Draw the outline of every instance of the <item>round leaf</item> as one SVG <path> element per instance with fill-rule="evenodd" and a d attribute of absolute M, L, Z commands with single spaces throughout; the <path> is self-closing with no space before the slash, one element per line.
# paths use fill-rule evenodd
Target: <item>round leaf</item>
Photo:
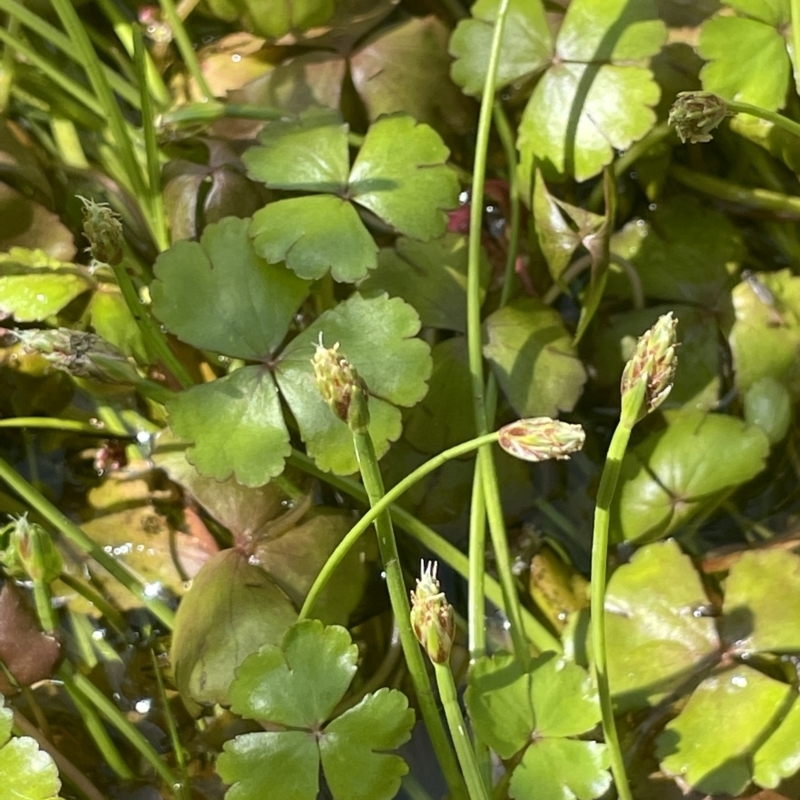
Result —
<path fill-rule="evenodd" d="M 258 360 L 267 358 L 285 337 L 290 322 L 307 293 L 308 284 L 281 265 L 269 265 L 257 255 L 247 234 L 248 221 L 231 217 L 206 227 L 199 242 L 181 241 L 160 255 L 154 269 L 157 280 L 152 283 L 153 312 L 178 338 L 196 347 L 243 359 Z"/>
<path fill-rule="evenodd" d="M 241 664 L 231 689 L 232 709 L 242 716 L 289 727 L 298 727 L 319 730 L 346 692 L 357 669 L 358 650 L 346 629 L 338 626 L 325 626 L 318 620 L 305 620 L 294 625 L 287 631 L 280 646 L 267 645 L 251 655 Z"/>
<path fill-rule="evenodd" d="M 778 551 L 754 551 L 744 553 L 732 567 L 726 581 L 723 611 L 722 635 L 734 653 L 751 654 L 762 652 L 800 652 L 800 555 Z"/>
<path fill-rule="evenodd" d="M 301 731 L 285 731 L 281 732 L 259 732 L 240 735 L 224 744 L 224 751 L 217 760 L 217 772 L 225 783 L 232 785 L 225 795 L 226 800 L 264 800 L 266 786 L 271 794 L 284 800 L 317 800 L 319 789 L 319 751 L 312 733 Z"/>
<path fill-rule="evenodd" d="M 347 143 L 347 126 L 342 123 L 337 113 L 326 109 L 313 109 L 299 116 L 297 120 L 272 122 L 265 126 L 258 138 L 261 146 L 251 148 L 242 156 L 250 177 L 263 182 L 272 188 L 298 191 L 342 193 L 346 187 L 349 162 Z"/>
<path fill-rule="evenodd" d="M 57 796 L 61 787 L 57 768 L 51 756 L 40 749 L 38 743 L 31 737 L 12 737 L 4 746 L 0 747 L 0 783 L 6 796 L 15 800 L 58 800 Z"/>
<path fill-rule="evenodd" d="M 526 751 L 521 761 L 512 774 L 509 789 L 510 796 L 516 800 L 526 800 L 535 796 L 539 800 L 591 800 L 605 794 L 611 784 L 611 777 L 608 771 L 610 761 L 605 745 L 599 743 L 564 739 L 544 739 L 533 743 Z"/>
<path fill-rule="evenodd" d="M 374 694 L 368 695 L 356 706 L 335 719 L 326 727 L 319 741 L 322 767 L 334 800 L 391 800 L 399 790 L 401 777 L 408 772 L 408 767 L 401 757 L 385 752 L 397 748 L 409 739 L 414 720 L 414 711 L 408 707 L 408 700 L 402 692 L 382 688 Z M 354 776 L 353 767 L 358 764 L 358 776 Z"/>
<path fill-rule="evenodd" d="M 371 211 L 401 233 L 423 241 L 444 234 L 447 221 L 446 210 L 457 207 L 459 186 L 455 172 L 446 164 L 449 152 L 437 133 L 427 125 L 417 123 L 409 116 L 399 114 L 381 118 L 369 128 L 350 174 L 349 193 L 353 200 Z"/>
<path fill-rule="evenodd" d="M 776 728 L 777 716 L 792 693 L 791 688 L 743 664 L 702 681 L 679 715 L 669 723 L 657 740 L 657 754 L 666 775 L 679 776 L 691 787 L 702 793 L 739 796 L 752 779 L 752 758 L 757 748 Z"/>
<path fill-rule="evenodd" d="M 754 781 L 761 787 L 774 789 L 786 778 L 793 776 L 800 768 L 800 698 L 793 704 L 775 732 L 757 752 L 753 761 L 753 769 Z"/>
<path fill-rule="evenodd" d="M 377 246 L 359 218 L 352 204 L 333 195 L 323 195 L 294 198 L 270 203 L 254 215 L 250 230 L 256 252 L 271 263 L 285 261 L 287 267 L 303 279 L 314 280 L 320 278 L 330 270 L 335 281 L 353 282 L 362 278 L 376 265 Z"/>
<path fill-rule="evenodd" d="M 586 377 L 586 373 L 559 314 L 536 299 L 515 300 L 490 315 L 484 323 L 487 342 L 484 346 L 484 353 L 515 411 L 520 417 L 557 416 L 559 411 L 571 411 L 580 396 Z"/>
<path fill-rule="evenodd" d="M 252 366 L 243 368 L 212 382 L 195 386 L 177 395 L 169 401 L 170 424 L 175 434 L 184 441 L 192 443 L 185 454 L 201 475 L 223 481 L 233 477 L 245 486 L 260 487 L 282 472 L 285 458 L 291 453 L 289 434 L 285 425 L 276 388 L 271 374 L 264 367 Z"/>
<path fill-rule="evenodd" d="M 637 551 L 629 563 L 618 568 L 609 581 L 605 602 L 609 679 L 617 707 L 622 711 L 641 708 L 655 703 L 679 687 L 686 679 L 716 656 L 719 650 L 719 640 L 713 619 L 697 614 L 709 602 L 700 579 L 689 557 L 684 555 L 674 540 L 645 546 Z"/>
<path fill-rule="evenodd" d="M 612 531 L 617 538 L 640 540 L 660 538 L 686 524 L 691 518 L 716 506 L 739 485 L 751 479 L 764 469 L 770 443 L 758 427 L 746 427 L 740 420 L 722 414 L 706 414 L 701 411 L 688 411 L 670 415 L 668 428 L 651 435 L 624 456 L 620 476 L 620 488 L 613 502 Z"/>

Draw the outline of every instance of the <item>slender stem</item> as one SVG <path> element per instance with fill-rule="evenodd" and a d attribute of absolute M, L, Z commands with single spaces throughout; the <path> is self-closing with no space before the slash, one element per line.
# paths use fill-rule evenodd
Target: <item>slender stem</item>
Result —
<path fill-rule="evenodd" d="M 12 417 L 0 419 L 0 428 L 13 428 L 44 429 L 78 433 L 105 438 L 131 439 L 133 437 L 126 433 L 122 434 L 112 432 L 102 427 L 77 420 L 71 420 L 48 417 Z"/>
<path fill-rule="evenodd" d="M 790 0 L 791 35 L 793 56 L 791 63 L 794 74 L 795 84 L 796 91 L 800 92 L 800 74 L 798 74 L 798 67 L 796 61 L 798 54 L 800 54 L 800 0 Z"/>
<path fill-rule="evenodd" d="M 735 113 L 742 113 L 757 117 L 770 122 L 795 136 L 800 137 L 800 124 L 776 112 L 770 111 L 755 105 L 739 101 L 724 99 L 729 110 Z M 797 25 L 793 24 L 793 37 L 796 32 Z"/>
<path fill-rule="evenodd" d="M 375 528 L 391 604 L 407 665 L 426 727 L 438 760 L 452 796 L 463 800 L 466 796 L 466 788 L 436 704 L 436 700 L 428 677 L 423 656 L 410 622 L 410 605 L 408 591 L 404 580 L 391 519 L 389 512 L 385 510 L 375 518 Z M 366 426 L 353 426 L 353 440 L 363 482 L 371 507 L 384 498 L 384 486 L 371 436 Z"/>
<path fill-rule="evenodd" d="M 463 578 L 468 579 L 470 567 L 468 557 L 452 544 L 407 511 L 397 506 L 390 506 L 389 511 L 393 521 L 401 528 L 407 532 L 438 559 L 448 564 Z M 337 476 L 320 470 L 311 458 L 301 452 L 294 450 L 288 459 L 289 464 L 363 503 L 367 503 L 367 495 L 363 487 L 353 479 Z M 526 634 L 537 648 L 542 652 L 547 651 L 561 652 L 563 649 L 560 642 L 534 617 L 523 608 L 523 622 Z M 500 586 L 492 577 L 487 575 L 485 579 L 485 597 L 499 609 L 505 611 L 504 600 Z"/>
<path fill-rule="evenodd" d="M 27 481 L 13 469 L 9 463 L 0 457 L 0 478 L 27 503 L 77 547 L 90 556 L 133 594 L 168 628 L 172 628 L 174 621 L 174 612 L 160 600 L 148 596 L 142 583 L 124 566 L 109 555 L 78 526 L 70 520 Z"/>
<path fill-rule="evenodd" d="M 385 514 L 391 504 L 395 502 L 407 491 L 423 478 L 449 461 L 471 452 L 485 444 L 497 442 L 497 432 L 474 439 L 448 449 L 430 459 L 412 472 L 394 486 L 387 492 L 381 491 L 377 497 L 369 493 L 370 509 L 350 530 L 328 559 L 309 590 L 299 616 L 300 620 L 307 618 L 328 581 L 347 554 L 364 532 Z"/>
<path fill-rule="evenodd" d="M 186 368 L 178 359 L 170 348 L 166 338 L 148 311 L 142 304 L 123 261 L 119 264 L 111 266 L 126 304 L 143 336 L 148 347 L 153 355 L 157 356 L 178 381 L 183 388 L 187 388 L 193 385 L 194 381 Z"/>
<path fill-rule="evenodd" d="M 165 18 L 171 29 L 177 47 L 188 71 L 195 81 L 204 101 L 212 99 L 213 94 L 206 80 L 199 63 L 191 40 L 172 0 L 160 0 L 160 6 Z"/>
<path fill-rule="evenodd" d="M 489 800 L 487 789 L 475 758 L 465 721 L 459 705 L 456 687 L 449 663 L 433 663 L 440 696 L 447 721 L 467 788 L 471 800 Z"/>
<path fill-rule="evenodd" d="M 486 653 L 485 576 L 485 557 L 486 509 L 484 499 L 482 482 L 476 460 L 473 474 L 472 491 L 470 507 L 469 556 L 468 602 L 468 644 L 470 660 L 472 663 Z"/>
<path fill-rule="evenodd" d="M 598 491 L 594 519 L 591 573 L 591 592 L 590 599 L 591 639 L 595 674 L 601 709 L 602 727 L 611 762 L 611 767 L 620 800 L 632 800 L 615 722 L 608 676 L 607 655 L 605 628 L 605 597 L 607 577 L 607 562 L 609 538 L 610 508 L 616 489 L 622 462 L 637 414 L 626 413 L 628 409 L 641 406 L 646 387 L 646 381 L 640 381 L 632 391 L 622 398 L 623 408 L 620 421 L 615 430 L 609 448 Z"/>

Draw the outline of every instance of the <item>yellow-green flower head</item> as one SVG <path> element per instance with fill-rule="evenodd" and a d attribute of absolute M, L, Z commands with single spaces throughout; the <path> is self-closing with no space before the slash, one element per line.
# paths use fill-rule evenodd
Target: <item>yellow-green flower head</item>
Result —
<path fill-rule="evenodd" d="M 709 92 L 696 91 L 679 93 L 669 113 L 668 123 L 673 126 L 682 142 L 699 143 L 707 142 L 712 140 L 711 132 L 727 117 L 734 115 L 728 109 L 726 102 L 717 95 Z"/>
<path fill-rule="evenodd" d="M 421 576 L 417 581 L 417 587 L 411 594 L 412 609 L 410 617 L 412 626 L 419 641 L 432 661 L 441 664 L 448 663 L 455 633 L 454 609 L 449 605 L 436 577 L 438 564 L 430 561 L 426 566 L 423 560 L 421 564 Z"/>
<path fill-rule="evenodd" d="M 99 204 L 92 200 L 78 196 L 83 204 L 83 222 L 84 234 L 90 245 L 89 249 L 95 262 L 107 264 L 114 266 L 120 263 L 123 257 L 123 230 L 120 218 L 105 202 Z"/>
<path fill-rule="evenodd" d="M 354 366 L 343 356 L 339 353 L 339 342 L 328 348 L 323 346 L 320 335 L 320 342 L 317 346 L 312 362 L 316 383 L 323 398 L 338 418 L 347 424 L 354 430 L 365 430 L 368 425 L 367 396 L 367 389 Z"/>
<path fill-rule="evenodd" d="M 540 417 L 519 420 L 500 428 L 498 442 L 505 451 L 518 458 L 533 462 L 537 462 L 552 459 L 568 459 L 571 454 L 582 449 L 585 439 L 585 432 L 580 425 L 568 423 L 546 417 Z"/>

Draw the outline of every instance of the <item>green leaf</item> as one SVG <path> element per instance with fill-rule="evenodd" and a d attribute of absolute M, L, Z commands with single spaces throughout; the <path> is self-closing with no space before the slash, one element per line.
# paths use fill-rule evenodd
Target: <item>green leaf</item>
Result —
<path fill-rule="evenodd" d="M 427 125 L 417 123 L 409 116 L 398 114 L 379 119 L 368 130 L 350 174 L 349 192 L 354 201 L 373 212 L 400 233 L 421 240 L 431 239 L 444 233 L 447 221 L 446 210 L 457 207 L 459 184 L 455 173 L 446 163 L 449 151 L 437 133 Z"/>
<path fill-rule="evenodd" d="M 153 360 L 147 350 L 142 334 L 119 289 L 115 285 L 101 283 L 93 295 L 89 305 L 92 327 L 96 333 L 129 357 L 133 357 L 138 364 L 150 364 Z"/>
<path fill-rule="evenodd" d="M 744 665 L 737 665 L 702 682 L 678 716 L 668 724 L 657 740 L 657 754 L 663 771 L 669 776 L 680 776 L 686 784 L 704 794 L 727 794 L 738 797 L 752 779 L 752 758 L 758 747 L 775 729 L 778 715 L 782 716 L 794 693 L 789 685 L 773 680 L 762 673 Z"/>
<path fill-rule="evenodd" d="M 347 184 L 349 163 L 347 139 L 348 129 L 337 113 L 328 109 L 312 109 L 299 116 L 297 120 L 272 122 L 265 126 L 259 136 L 260 145 L 247 150 L 242 158 L 251 177 L 266 184 L 271 188 L 295 191 L 344 193 Z"/>
<path fill-rule="evenodd" d="M 763 746 L 759 748 L 753 760 L 753 780 L 761 787 L 775 789 L 783 779 L 791 777 L 800 769 L 800 698 L 794 702 L 776 730 Z"/>
<path fill-rule="evenodd" d="M 317 800 L 319 789 L 319 750 L 312 732 L 301 731 L 285 731 L 281 732 L 260 732 L 240 735 L 224 744 L 224 751 L 217 760 L 216 769 L 223 781 L 233 786 L 226 793 L 225 800 L 264 800 L 266 786 L 274 796 L 290 800 Z"/>
<path fill-rule="evenodd" d="M 25 736 L 12 736 L 13 714 L 11 709 L 5 707 L 4 698 L 0 694 L 0 785 L 7 796 L 16 800 L 59 800 L 58 796 L 61 786 L 56 765 L 49 754 L 40 750 L 38 743 L 33 738 Z"/>
<path fill-rule="evenodd" d="M 620 473 L 620 489 L 614 499 L 612 507 L 612 536 L 639 541 L 661 538 L 678 529 L 698 514 L 707 513 L 718 505 L 736 488 L 762 471 L 769 453 L 769 443 L 764 433 L 757 427 L 747 427 L 739 420 L 729 416 L 691 410 L 669 415 L 669 427 L 653 434 L 625 454 Z"/>
<path fill-rule="evenodd" d="M 257 255 L 247 235 L 248 221 L 231 217 L 206 227 L 199 242 L 180 241 L 158 257 L 154 269 L 156 278 L 151 287 L 154 314 L 180 339 L 196 347 L 244 359 L 257 360 L 266 359 L 285 337 L 291 320 L 308 291 L 308 284 L 280 265 L 269 265 Z"/>
<path fill-rule="evenodd" d="M 376 264 L 377 246 L 359 218 L 352 204 L 332 194 L 294 198 L 270 203 L 254 215 L 250 230 L 256 252 L 270 263 L 285 261 L 287 267 L 301 278 L 309 280 L 319 279 L 330 270 L 335 281 L 354 282 L 364 277 Z"/>
<path fill-rule="evenodd" d="M 43 321 L 58 313 L 77 297 L 94 287 L 95 282 L 84 267 L 61 262 L 49 256 L 43 250 L 31 250 L 15 247 L 7 253 L 0 253 L 0 320 L 12 316 L 18 323 Z"/>
<path fill-rule="evenodd" d="M 355 367 L 369 389 L 370 430 L 379 459 L 387 450 L 390 443 L 399 437 L 401 430 L 401 414 L 395 406 L 414 406 L 425 394 L 431 369 L 430 351 L 427 344 L 414 337 L 419 330 L 419 319 L 414 309 L 399 298 L 389 298 L 385 295 L 368 299 L 354 293 L 349 299 L 323 314 L 285 349 L 276 368 L 276 378 L 281 391 L 296 419 L 308 452 L 322 469 L 345 475 L 357 470 L 351 431 L 344 422 L 337 418 L 322 399 L 313 377 L 311 362 L 315 346 L 321 335 L 326 344 L 340 343 L 340 351 Z"/>
<path fill-rule="evenodd" d="M 772 21 L 729 16 L 719 17 L 708 20 L 703 26 L 698 46 L 698 53 L 709 62 L 701 69 L 700 78 L 704 89 L 725 98 L 754 104 L 772 111 L 784 107 L 791 66 L 781 28 L 789 23 L 788 8 Z"/>
<path fill-rule="evenodd" d="M 248 556 L 233 547 L 216 554 L 201 569 L 178 607 L 171 646 L 170 658 L 175 670 L 176 683 L 184 701 L 191 707 L 193 701 L 204 704 L 230 704 L 230 693 L 235 671 L 245 658 L 267 643 L 277 643 L 297 618 L 296 610 L 286 595 L 258 566 L 248 563 Z"/>
<path fill-rule="evenodd" d="M 346 629 L 339 626 L 325 626 L 318 620 L 305 620 L 294 625 L 287 631 L 280 646 L 266 645 L 245 659 L 239 668 L 231 690 L 232 710 L 243 716 L 288 727 L 318 729 L 325 722 L 344 695 L 356 671 L 358 650 Z"/>
<path fill-rule="evenodd" d="M 253 366 L 243 368 L 212 382 L 195 386 L 175 396 L 168 404 L 171 428 L 179 438 L 192 444 L 187 451 L 187 459 L 202 475 L 223 481 L 233 476 L 238 482 L 251 487 L 261 486 L 282 472 L 285 458 L 291 453 L 290 443 L 273 377 L 263 366 Z"/>
<path fill-rule="evenodd" d="M 401 297 L 418 311 L 423 326 L 466 332 L 467 237 L 456 233 L 447 233 L 440 238 L 424 243 L 400 236 L 393 247 L 381 249 L 378 258 L 378 267 L 359 285 L 359 290 L 366 295 L 381 291 Z M 484 251 L 481 249 L 481 290 L 479 298 L 482 303 L 491 268 Z"/>
<path fill-rule="evenodd" d="M 666 39 L 666 27 L 657 17 L 655 5 L 651 0 L 575 0 L 569 5 L 557 37 L 553 62 L 537 84 L 523 114 L 517 142 L 523 161 L 539 160 L 547 173 L 557 175 L 570 173 L 580 182 L 596 175 L 613 159 L 614 149 L 624 149 L 647 133 L 656 121 L 653 109 L 660 97 L 660 90 L 647 66 L 648 59 L 657 53 Z"/>
<path fill-rule="evenodd" d="M 537 299 L 526 298 L 513 301 L 490 315 L 484 322 L 486 342 L 483 351 L 516 413 L 521 417 L 546 416 L 556 417 L 559 411 L 572 411 L 581 393 L 587 375 L 572 343 L 572 338 L 565 328 L 560 315 Z"/>
<path fill-rule="evenodd" d="M 544 68 L 552 57 L 552 35 L 540 0 L 511 0 L 501 41 L 499 61 L 495 89 L 534 74 Z M 500 0 L 479 0 L 471 8 L 472 19 L 462 20 L 457 26 L 450 40 L 450 53 L 456 59 L 451 69 L 453 80 L 460 85 L 467 94 L 480 96 L 483 90 L 489 58 L 494 25 Z"/>
<path fill-rule="evenodd" d="M 701 581 L 689 557 L 683 554 L 674 540 L 644 546 L 634 554 L 630 562 L 618 568 L 609 581 L 605 602 L 609 681 L 617 708 L 621 712 L 636 710 L 656 703 L 680 687 L 689 677 L 708 664 L 719 652 L 719 639 L 713 618 L 698 614 L 709 603 Z"/>
<path fill-rule="evenodd" d="M 731 568 L 725 584 L 725 596 L 723 609 L 722 634 L 732 653 L 748 655 L 764 652 L 788 653 L 800 651 L 800 556 L 786 551 L 746 551 Z"/>
<path fill-rule="evenodd" d="M 230 22 L 241 16 L 246 28 L 260 35 L 273 39 L 278 39 L 288 34 L 323 25 L 331 19 L 335 9 L 335 0 L 294 0 L 290 3 L 280 0 L 207 0 L 214 17 Z"/>
<path fill-rule="evenodd" d="M 414 721 L 414 711 L 408 707 L 408 700 L 402 692 L 383 688 L 367 696 L 356 706 L 335 719 L 327 726 L 320 740 L 320 750 L 322 765 L 328 785 L 335 800 L 389 800 L 397 794 L 402 776 L 409 771 L 403 759 L 386 751 L 395 749 L 408 741 Z M 359 765 L 357 779 L 353 772 L 353 764 Z"/>
<path fill-rule="evenodd" d="M 611 784 L 611 777 L 608 771 L 610 761 L 605 745 L 595 742 L 564 739 L 544 739 L 534 742 L 526 751 L 519 765 L 515 768 L 510 781 L 509 793 L 512 798 L 523 800 L 534 797 L 541 800 L 591 800 L 605 794 Z"/>

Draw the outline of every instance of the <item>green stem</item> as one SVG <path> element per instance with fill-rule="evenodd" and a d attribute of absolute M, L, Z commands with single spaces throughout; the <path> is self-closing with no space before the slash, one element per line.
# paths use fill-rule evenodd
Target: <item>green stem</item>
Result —
<path fill-rule="evenodd" d="M 4 459 L 0 458 L 0 478 L 41 516 L 77 547 L 90 556 L 133 594 L 167 627 L 171 629 L 174 622 L 174 612 L 160 600 L 148 596 L 144 586 L 128 569 L 114 559 L 79 527 L 69 519 L 8 464 Z"/>
<path fill-rule="evenodd" d="M 47 417 L 13 417 L 11 418 L 0 419 L 0 428 L 13 428 L 44 429 L 78 433 L 104 438 L 132 439 L 133 437 L 126 433 L 121 434 L 112 432 L 105 428 L 85 422 Z"/>
<path fill-rule="evenodd" d="M 203 73 L 190 38 L 172 0 L 159 0 L 160 7 L 166 20 L 170 27 L 176 44 L 185 66 L 195 81 L 204 101 L 212 99 L 213 95 Z"/>
<path fill-rule="evenodd" d="M 789 215 L 794 219 L 800 218 L 800 198 L 764 189 L 755 189 L 738 185 L 728 181 L 673 164 L 670 169 L 670 175 L 684 185 L 713 197 L 753 209 L 774 212 L 785 216 Z"/>
<path fill-rule="evenodd" d="M 489 137 L 491 129 L 495 94 L 495 83 L 500 57 L 500 47 L 510 0 L 501 0 L 496 17 L 485 83 L 483 89 L 476 142 L 471 199 L 468 257 L 467 304 L 467 331 L 468 355 L 472 386 L 472 397 L 477 436 L 481 436 L 489 432 L 483 371 L 480 268 L 481 238 L 486 167 Z M 478 452 L 478 470 L 482 481 L 491 537 L 516 656 L 526 666 L 531 658 L 523 630 L 520 604 L 513 575 L 494 462 L 491 451 L 485 448 Z"/>
<path fill-rule="evenodd" d="M 790 0 L 791 33 L 793 57 L 791 61 L 794 74 L 796 92 L 797 90 L 800 94 L 800 77 L 798 73 L 797 59 L 800 54 L 800 0 Z"/>
<path fill-rule="evenodd" d="M 144 307 L 129 275 L 124 261 L 119 264 L 111 266 L 124 299 L 151 353 L 159 358 L 184 389 L 191 386 L 195 383 L 188 371 L 171 350 L 166 338 L 148 311 Z"/>
<path fill-rule="evenodd" d="M 632 800 L 614 717 L 608 674 L 605 622 L 605 600 L 610 517 L 610 509 L 616 489 L 622 462 L 634 424 L 643 400 L 647 382 L 643 379 L 622 400 L 622 411 L 620 420 L 612 437 L 601 479 L 595 508 L 591 568 L 591 591 L 590 600 L 591 640 L 595 674 L 601 709 L 602 727 L 610 758 L 612 772 L 620 800 Z M 638 413 L 629 412 L 634 406 Z"/>
<path fill-rule="evenodd" d="M 176 721 L 165 688 L 162 674 L 155 651 L 150 649 L 151 661 L 159 692 L 159 697 L 163 710 L 175 758 L 176 765 L 181 777 L 180 785 L 170 787 L 178 792 L 184 800 L 190 800 L 191 792 L 191 782 L 188 774 L 185 753 Z"/>
<path fill-rule="evenodd" d="M 756 117 L 772 123 L 776 126 L 795 136 L 800 137 L 800 124 L 778 113 L 747 103 L 734 100 L 725 99 L 724 101 L 730 111 L 737 113 L 741 113 Z M 793 36 L 796 32 L 796 25 L 793 24 Z"/>
<path fill-rule="evenodd" d="M 434 694 L 431 687 L 422 653 L 411 625 L 409 595 L 403 576 L 391 518 L 385 509 L 375 517 L 375 527 L 391 604 L 407 665 L 415 690 L 421 713 L 438 760 L 452 796 L 463 800 L 466 796 L 466 789 L 443 723 L 438 711 Z M 355 449 L 364 486 L 371 506 L 375 505 L 384 498 L 384 486 L 371 436 L 366 426 L 353 426 L 352 432 Z"/>
<path fill-rule="evenodd" d="M 484 444 L 496 442 L 498 437 L 497 432 L 454 446 L 433 457 L 412 472 L 394 486 L 387 492 L 381 491 L 379 495 L 374 497 L 368 491 L 370 508 L 350 530 L 328 559 L 309 590 L 299 615 L 300 620 L 308 618 L 317 600 L 335 571 L 363 533 L 386 513 L 392 503 L 396 502 L 407 491 L 429 474 L 451 460 L 472 452 Z"/>
<path fill-rule="evenodd" d="M 468 733 L 465 721 L 460 708 L 455 683 L 448 663 L 433 663 L 440 696 L 447 721 L 467 788 L 471 800 L 489 800 L 489 796 L 476 760 Z"/>
<path fill-rule="evenodd" d="M 468 557 L 445 539 L 408 512 L 397 506 L 391 505 L 388 509 L 392 519 L 396 524 L 407 532 L 439 560 L 446 563 L 466 580 L 470 578 L 470 566 Z M 311 458 L 294 449 L 288 460 L 289 464 L 363 503 L 368 501 L 367 494 L 363 487 L 353 479 L 337 476 L 320 470 Z M 540 623 L 527 610 L 523 610 L 523 622 L 526 634 L 539 650 L 561 652 L 563 648 L 558 640 Z M 497 581 L 487 575 L 485 579 L 485 596 L 496 607 L 505 611 L 503 594 Z"/>

